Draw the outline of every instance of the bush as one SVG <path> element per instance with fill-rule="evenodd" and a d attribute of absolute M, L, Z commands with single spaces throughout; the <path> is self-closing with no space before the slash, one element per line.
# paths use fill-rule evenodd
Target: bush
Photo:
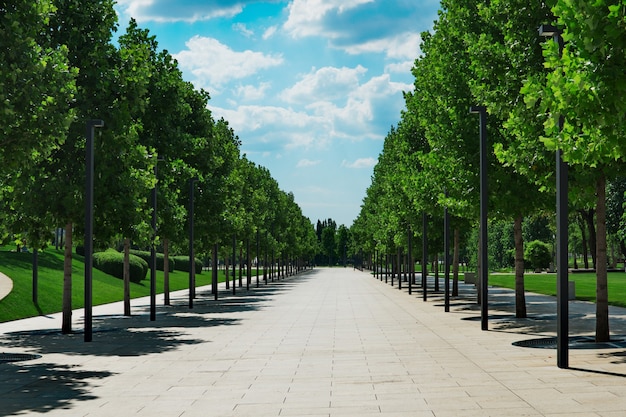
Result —
<path fill-rule="evenodd" d="M 525 261 L 529 263 L 529 267 L 533 269 L 543 269 L 548 268 L 552 259 L 551 248 L 550 244 L 538 240 L 534 240 L 527 244 L 525 248 L 524 255 Z"/>
<path fill-rule="evenodd" d="M 98 252 L 93 255 L 93 266 L 98 269 L 104 272 L 120 279 L 123 279 L 124 254 L 111 249 L 104 252 Z M 131 281 L 137 283 L 145 279 L 149 268 L 147 262 L 135 255 L 129 255 L 129 272 Z"/>
<path fill-rule="evenodd" d="M 130 253 L 141 258 L 147 262 L 149 269 L 151 262 L 151 255 L 149 251 L 143 251 L 130 249 Z M 156 253 L 156 269 L 162 271 L 164 270 L 164 254 L 160 253 Z M 169 272 L 173 272 L 175 269 L 175 262 L 174 257 L 169 256 Z"/>
<path fill-rule="evenodd" d="M 189 256 L 175 256 L 174 259 L 175 259 L 176 269 L 180 271 L 189 272 L 190 268 Z M 195 270 L 196 274 L 201 274 L 203 266 L 202 261 L 196 258 L 195 261 Z"/>

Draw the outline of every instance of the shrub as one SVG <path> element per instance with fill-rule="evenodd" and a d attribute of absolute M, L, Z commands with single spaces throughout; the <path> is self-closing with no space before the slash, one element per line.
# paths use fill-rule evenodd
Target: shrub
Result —
<path fill-rule="evenodd" d="M 151 262 L 151 255 L 149 251 L 143 251 L 130 249 L 130 254 L 136 255 L 142 259 L 147 262 L 149 269 Z M 161 253 L 156 253 L 156 269 L 162 271 L 164 270 L 164 255 Z M 173 272 L 175 269 L 175 261 L 173 256 L 169 256 L 169 272 Z"/>
<path fill-rule="evenodd" d="M 120 279 L 123 279 L 124 254 L 111 249 L 104 252 L 98 252 L 93 255 L 93 266 L 98 269 L 104 272 Z M 149 268 L 147 262 L 135 255 L 129 255 L 129 266 L 130 280 L 133 282 L 138 283 L 146 278 L 147 272 Z"/>
<path fill-rule="evenodd" d="M 537 240 L 535 240 L 528 243 L 525 248 L 524 255 L 525 261 L 529 263 L 529 267 L 533 269 L 541 269 L 548 268 L 551 261 L 552 261 L 551 246 L 547 243 Z"/>
<path fill-rule="evenodd" d="M 189 272 L 190 268 L 189 256 L 175 256 L 174 259 L 175 259 L 176 269 L 180 271 Z M 195 270 L 196 274 L 201 274 L 203 265 L 201 260 L 195 258 Z"/>

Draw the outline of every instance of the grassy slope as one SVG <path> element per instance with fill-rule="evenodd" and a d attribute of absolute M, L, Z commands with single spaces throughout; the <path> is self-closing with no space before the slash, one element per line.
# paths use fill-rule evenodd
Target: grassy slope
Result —
<path fill-rule="evenodd" d="M 38 284 L 38 304 L 32 302 L 32 253 L 9 252 L 8 247 L 0 248 L 0 271 L 13 280 L 13 290 L 9 295 L 0 301 L 0 322 L 7 321 L 44 314 L 48 314 L 61 311 L 62 307 L 63 264 L 63 250 L 47 249 L 39 253 Z M 93 304 L 97 305 L 123 300 L 123 281 L 93 268 Z M 82 256 L 73 254 L 72 278 L 73 276 L 72 299 L 73 308 L 83 308 L 84 296 L 84 264 Z M 187 272 L 175 271 L 170 273 L 170 291 L 188 288 L 189 276 Z M 148 278 L 139 284 L 131 283 L 131 297 L 135 298 L 150 295 L 149 274 Z M 206 271 L 201 274 L 196 274 L 196 283 L 198 287 L 210 284 L 211 274 Z M 163 271 L 157 271 L 157 278 L 156 285 L 157 293 L 163 293 Z M 224 280 L 223 269 L 218 277 L 220 282 Z"/>
<path fill-rule="evenodd" d="M 525 287 L 526 291 L 551 295 L 556 295 L 556 274 L 542 273 L 540 274 L 525 274 Z M 575 273 L 569 275 L 569 281 L 575 281 L 576 299 L 595 302 L 596 294 L 596 277 L 594 273 Z M 622 272 L 610 272 L 608 275 L 609 304 L 624 307 L 626 307 L 626 273 Z M 514 289 L 514 274 L 491 274 L 489 277 L 489 284 Z"/>

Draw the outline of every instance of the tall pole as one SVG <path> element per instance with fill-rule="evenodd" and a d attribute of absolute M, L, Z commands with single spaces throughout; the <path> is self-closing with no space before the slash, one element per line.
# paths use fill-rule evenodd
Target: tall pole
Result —
<path fill-rule="evenodd" d="M 414 265 L 412 261 L 412 230 L 410 226 L 408 228 L 408 256 L 407 254 L 408 262 L 407 260 L 408 266 L 408 292 L 410 296 L 412 293 L 412 274 Z"/>
<path fill-rule="evenodd" d="M 259 285 L 259 264 L 260 266 L 259 259 L 260 261 L 259 254 L 260 241 L 259 236 L 259 231 L 257 228 L 256 235 L 256 286 L 258 289 Z"/>
<path fill-rule="evenodd" d="M 192 177 L 189 181 L 189 254 L 189 308 L 193 309 L 193 300 L 195 297 L 195 264 L 194 241 L 194 183 L 198 180 Z"/>
<path fill-rule="evenodd" d="M 448 208 L 444 206 L 444 264 L 445 294 L 444 311 L 449 313 L 450 309 L 450 267 L 449 260 L 450 238 L 449 240 L 450 228 L 449 223 L 450 221 L 449 217 Z M 447 190 L 446 192 L 446 198 L 447 196 Z"/>
<path fill-rule="evenodd" d="M 569 368 L 569 347 L 569 325 L 568 296 L 568 175 L 568 165 L 563 161 L 561 148 L 556 150 L 556 214 L 557 272 L 557 367 L 562 368 Z M 559 57 L 562 58 L 564 43 L 559 29 L 551 25 L 540 25 L 539 34 L 544 37 L 552 37 L 553 41 L 557 43 L 559 50 Z M 563 130 L 564 119 L 561 114 L 558 121 L 559 132 Z"/>
<path fill-rule="evenodd" d="M 481 330 L 488 330 L 488 250 L 487 219 L 488 201 L 487 178 L 487 133 L 486 129 L 487 115 L 485 106 L 472 106 L 469 112 L 479 114 L 480 118 L 480 128 L 479 132 L 480 136 L 480 246 L 480 291 L 481 313 Z"/>
<path fill-rule="evenodd" d="M 422 263 L 422 281 L 423 297 L 423 301 L 427 301 L 427 281 L 428 255 L 427 244 L 428 246 L 427 231 L 428 221 L 426 212 L 424 212 L 422 217 L 423 229 L 423 240 Z"/>
<path fill-rule="evenodd" d="M 232 283 L 233 295 L 237 294 L 236 293 L 236 238 L 235 234 L 233 234 L 232 241 L 233 258 L 232 265 L 232 269 L 233 279 Z"/>
<path fill-rule="evenodd" d="M 156 321 L 156 253 L 155 242 L 157 234 L 157 187 L 156 182 L 151 192 L 152 204 L 152 217 L 151 219 L 152 235 L 150 250 L 150 257 L 151 261 L 150 270 L 150 321 Z M 154 172 L 155 181 L 157 181 L 157 167 L 159 159 L 156 159 L 153 170 Z"/>
<path fill-rule="evenodd" d="M 104 126 L 103 120 L 89 120 L 86 125 L 86 184 L 85 207 L 85 234 L 84 245 L 85 249 L 84 280 L 84 342 L 92 342 L 92 292 L 93 244 L 93 216 L 94 194 L 94 142 L 95 128 Z"/>

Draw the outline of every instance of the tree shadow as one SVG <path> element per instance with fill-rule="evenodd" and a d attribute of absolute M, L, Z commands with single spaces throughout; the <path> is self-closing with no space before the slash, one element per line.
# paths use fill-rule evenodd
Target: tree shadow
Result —
<path fill-rule="evenodd" d="M 76 366 L 45 363 L 30 364 L 18 363 L 0 364 L 0 416 L 19 415 L 29 415 L 33 413 L 44 413 L 58 409 L 69 408 L 73 402 L 93 400 L 97 397 L 89 393 L 97 381 L 115 374 L 107 371 L 97 372 L 76 369 Z"/>
<path fill-rule="evenodd" d="M 193 308 L 189 308 L 188 297 L 180 296 L 171 298 L 171 306 L 157 306 L 155 320 L 149 321 L 150 304 L 133 307 L 133 315 L 114 314 L 92 315 L 93 338 L 91 342 L 85 344 L 84 339 L 83 323 L 79 320 L 77 324 L 80 330 L 64 335 L 57 329 L 48 329 L 17 331 L 0 334 L 0 348 L 10 348 L 21 347 L 28 348 L 30 352 L 42 355 L 53 353 L 62 353 L 70 355 L 135 356 L 172 351 L 183 345 L 206 343 L 210 340 L 193 338 L 184 329 L 238 325 L 243 319 L 237 314 L 258 310 L 267 306 L 274 296 L 297 285 L 303 280 L 311 278 L 312 273 L 292 279 L 282 279 L 266 286 L 247 290 L 243 289 L 235 295 L 222 290 L 217 301 L 209 296 L 198 295 L 193 304 Z"/>

